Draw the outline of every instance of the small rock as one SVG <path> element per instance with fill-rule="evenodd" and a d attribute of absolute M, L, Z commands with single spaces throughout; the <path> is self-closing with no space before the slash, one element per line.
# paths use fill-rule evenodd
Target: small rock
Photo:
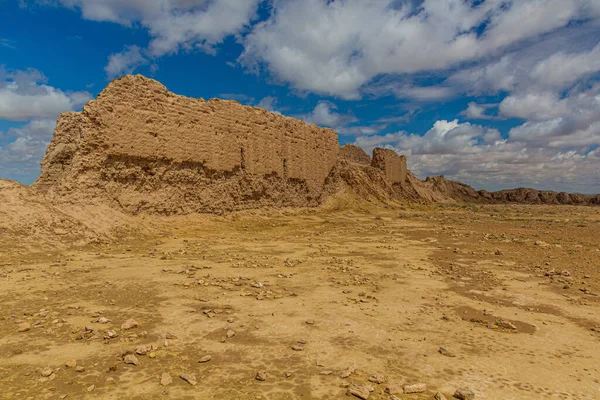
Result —
<path fill-rule="evenodd" d="M 397 396 L 393 395 L 390 395 L 388 398 L 388 400 L 403 400 L 401 399 Z"/>
<path fill-rule="evenodd" d="M 180 373 L 180 378 L 185 381 L 194 386 L 198 384 L 197 383 L 196 376 L 192 374 L 188 374 L 182 373 L 181 375 Z"/>
<path fill-rule="evenodd" d="M 110 320 L 104 317 L 99 317 L 101 318 L 98 318 L 97 322 L 102 324 L 106 324 L 106 323 L 110 322 Z"/>
<path fill-rule="evenodd" d="M 231 330 L 227 330 L 226 335 L 227 338 L 231 338 L 235 336 L 235 331 Z"/>
<path fill-rule="evenodd" d="M 262 370 L 256 373 L 255 379 L 259 381 L 265 381 L 267 379 L 267 375 L 266 371 L 262 371 Z"/>
<path fill-rule="evenodd" d="M 308 319 L 307 321 L 306 319 L 306 324 L 311 325 L 312 325 L 316 322 L 312 319 Z"/>
<path fill-rule="evenodd" d="M 161 376 L 160 383 L 162 386 L 166 386 L 172 383 L 173 379 L 172 379 L 171 375 L 165 372 Z"/>
<path fill-rule="evenodd" d="M 438 350 L 438 352 L 442 355 L 449 357 L 455 357 L 457 356 L 453 353 L 442 347 L 441 346 Z"/>
<path fill-rule="evenodd" d="M 370 395 L 370 391 L 366 387 L 353 385 L 349 387 L 346 393 L 347 396 L 354 396 L 358 398 L 363 400 L 367 400 L 368 399 Z"/>
<path fill-rule="evenodd" d="M 114 338 L 118 337 L 118 333 L 117 335 L 116 331 L 112 330 L 108 330 L 107 332 L 107 336 L 110 338 Z"/>
<path fill-rule="evenodd" d="M 201 363 L 205 363 L 210 361 L 212 357 L 211 355 L 206 355 L 204 356 L 197 362 Z"/>
<path fill-rule="evenodd" d="M 127 364 L 131 364 L 137 366 L 138 364 L 138 360 L 136 356 L 132 354 L 129 354 L 124 357 L 124 363 Z"/>
<path fill-rule="evenodd" d="M 292 375 L 292 373 L 290 372 L 285 372 L 285 376 L 286 378 L 290 378 Z"/>
<path fill-rule="evenodd" d="M 403 390 L 404 394 L 421 393 L 426 391 L 426 384 L 422 383 L 418 383 L 414 384 L 404 385 Z"/>
<path fill-rule="evenodd" d="M 133 319 L 128 319 L 121 325 L 121 329 L 124 330 L 129 330 L 138 327 L 139 325 L 137 321 Z"/>
<path fill-rule="evenodd" d="M 48 377 L 53 374 L 53 370 L 49 368 L 46 368 L 40 372 L 40 375 L 43 377 Z"/>
<path fill-rule="evenodd" d="M 303 351 L 304 349 L 304 347 L 300 345 L 294 345 L 290 348 L 294 351 Z"/>
<path fill-rule="evenodd" d="M 139 355 L 146 355 L 149 351 L 150 349 L 145 345 L 139 345 L 136 349 L 135 353 Z"/>
<path fill-rule="evenodd" d="M 401 385 L 399 384 L 388 384 L 385 389 L 385 393 L 393 395 L 403 393 L 403 389 Z"/>
<path fill-rule="evenodd" d="M 463 388 L 458 388 L 455 392 L 453 396 L 458 399 L 463 400 L 471 400 L 475 399 L 475 395 L 471 390 Z"/>
<path fill-rule="evenodd" d="M 321 371 L 320 374 L 321 375 L 330 375 L 334 372 L 330 370 L 323 370 L 325 371 Z"/>
<path fill-rule="evenodd" d="M 68 368 L 75 368 L 77 365 L 77 361 L 74 359 L 73 359 L 66 362 L 65 365 Z"/>
<path fill-rule="evenodd" d="M 30 330 L 31 330 L 31 324 L 27 322 L 24 322 L 17 325 L 18 329 L 18 332 L 26 332 Z"/>
<path fill-rule="evenodd" d="M 341 372 L 340 377 L 343 378 L 348 378 L 352 373 L 352 371 L 348 369 L 349 370 L 345 370 Z"/>
<path fill-rule="evenodd" d="M 373 374 L 369 379 L 369 381 L 377 384 L 381 384 L 386 382 L 386 379 L 384 375 L 380 374 Z"/>
<path fill-rule="evenodd" d="M 447 397 L 443 394 L 440 392 L 436 392 L 435 397 L 434 395 L 434 400 L 447 400 Z"/>
<path fill-rule="evenodd" d="M 85 372 L 85 368 L 81 366 L 77 366 L 75 369 L 76 372 L 81 373 L 81 372 Z"/>
<path fill-rule="evenodd" d="M 95 385 L 90 385 L 92 386 L 87 387 L 87 392 L 93 392 L 95 389 Z"/>
<path fill-rule="evenodd" d="M 177 335 L 171 332 L 168 332 L 166 335 L 166 339 L 171 340 L 178 339 Z"/>

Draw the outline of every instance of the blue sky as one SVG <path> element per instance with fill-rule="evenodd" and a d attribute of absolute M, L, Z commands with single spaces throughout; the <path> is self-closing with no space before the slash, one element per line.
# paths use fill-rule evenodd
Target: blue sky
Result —
<path fill-rule="evenodd" d="M 140 73 L 158 80 L 175 93 L 193 97 L 233 99 L 338 130 L 341 143 L 355 143 L 370 152 L 375 146 L 387 146 L 407 155 L 409 166 L 418 177 L 443 174 L 482 189 L 494 190 L 522 186 L 589 193 L 600 192 L 600 4 L 595 0 L 302 0 L 0 0 L 0 177 L 30 184 L 35 180 L 58 113 L 81 107 L 98 94 L 110 80 L 126 73 Z"/>

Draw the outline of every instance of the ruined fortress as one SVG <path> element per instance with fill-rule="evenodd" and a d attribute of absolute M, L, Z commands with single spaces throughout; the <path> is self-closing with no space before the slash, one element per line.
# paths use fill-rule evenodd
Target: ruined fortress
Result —
<path fill-rule="evenodd" d="M 339 161 L 340 149 L 336 132 L 267 111 L 261 108 L 244 106 L 234 101 L 193 99 L 171 93 L 159 82 L 139 76 L 125 76 L 110 83 L 96 99 L 86 104 L 82 112 L 68 112 L 59 117 L 54 137 L 42 162 L 42 174 L 33 187 L 57 201 L 76 198 L 91 201 L 98 199 L 108 200 L 129 212 L 150 211 L 164 213 L 212 212 L 262 206 L 314 206 L 322 203 L 333 167 Z M 406 160 L 390 150 L 377 150 L 373 165 L 382 170 L 392 184 L 406 179 Z"/>
<path fill-rule="evenodd" d="M 499 202 L 514 201 L 536 203 L 599 204 L 600 196 L 593 197 L 525 189 L 492 193 L 477 191 L 469 186 L 437 177 L 420 181 L 407 170 L 407 158 L 389 149 L 374 149 L 372 158 L 357 146 L 347 145 L 340 148 L 337 132 L 254 107 L 244 106 L 235 101 L 194 99 L 173 94 L 157 81 L 138 75 L 129 75 L 112 81 L 96 99 L 87 103 L 82 111 L 60 114 L 52 141 L 42 162 L 42 173 L 32 188 L 52 203 L 102 203 L 129 213 L 187 214 L 197 212 L 219 213 L 242 209 L 272 207 L 313 207 L 322 204 L 327 198 L 349 192 L 365 200 L 391 204 L 407 201 L 430 202 L 462 201 L 473 202 Z"/>

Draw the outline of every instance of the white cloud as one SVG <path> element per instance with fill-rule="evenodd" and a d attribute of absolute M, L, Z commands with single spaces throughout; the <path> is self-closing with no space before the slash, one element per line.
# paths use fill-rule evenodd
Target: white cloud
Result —
<path fill-rule="evenodd" d="M 0 119 L 4 119 L 16 121 L 24 121 L 32 118 L 49 117 L 55 117 L 62 112 L 82 107 L 85 103 L 93 97 L 87 92 L 65 92 L 46 84 L 47 80 L 39 71 L 32 69 L 24 71 L 8 71 L 0 65 Z"/>
<path fill-rule="evenodd" d="M 442 71 L 465 62 L 481 60 L 511 46 L 567 26 L 571 20 L 597 18 L 599 11 L 594 0 L 551 0 L 530 2 L 514 0 L 489 0 L 474 6 L 468 1 L 423 1 L 417 9 L 410 3 L 391 0 L 348 0 L 344 1 L 308 0 L 303 1 L 275 0 L 270 18 L 255 25 L 250 33 L 243 40 L 245 49 L 239 60 L 250 69 L 266 68 L 273 76 L 299 90 L 331 95 L 349 99 L 358 99 L 361 95 L 361 89 L 379 75 L 410 74 L 426 71 Z M 483 31 L 479 35 L 476 31 L 477 27 Z"/>
<path fill-rule="evenodd" d="M 255 18 L 258 5 L 261 0 L 101 0 L 57 0 L 63 6 L 80 10 L 83 18 L 96 21 L 107 21 L 133 27 L 139 24 L 148 30 L 151 40 L 148 47 L 148 55 L 155 57 L 178 52 L 180 49 L 189 50 L 196 48 L 208 52 L 214 52 L 214 47 L 223 41 L 225 37 L 239 33 Z"/>
<path fill-rule="evenodd" d="M 337 111 L 337 107 L 334 103 L 324 100 L 320 100 L 311 113 L 307 115 L 301 116 L 301 119 L 305 120 L 306 122 L 322 126 L 333 128 L 347 125 L 356 121 L 356 117 L 351 114 L 342 114 Z"/>
<path fill-rule="evenodd" d="M 112 54 L 108 57 L 109 61 L 105 69 L 108 78 L 110 79 L 131 73 L 140 66 L 149 63 L 148 59 L 143 55 L 141 49 L 137 46 L 126 46 L 123 52 Z"/>
<path fill-rule="evenodd" d="M 374 147 L 388 146 L 408 156 L 409 168 L 419 177 L 444 174 L 447 178 L 468 183 L 477 188 L 496 190 L 515 187 L 516 182 L 519 186 L 587 193 L 600 191 L 600 176 L 598 172 L 600 157 L 600 148 L 590 151 L 588 147 L 577 150 L 566 150 L 559 148 L 530 146 L 525 142 L 502 139 L 498 131 L 477 125 L 442 120 L 436 122 L 432 128 L 423 136 L 401 132 L 379 135 L 358 137 L 355 143 L 370 152 Z"/>
<path fill-rule="evenodd" d="M 467 108 L 459 114 L 462 115 L 469 119 L 494 119 L 495 117 L 491 115 L 486 114 L 487 110 L 496 106 L 495 104 L 478 104 L 474 102 L 469 102 Z"/>
<path fill-rule="evenodd" d="M 9 129 L 5 137 L 10 140 L 6 145 L 0 146 L 0 177 L 10 177 L 14 179 L 18 179 L 23 182 L 30 183 L 36 179 L 40 172 L 40 161 L 44 154 L 51 140 L 54 128 L 56 123 L 54 119 L 40 119 L 31 121 L 20 127 Z"/>
<path fill-rule="evenodd" d="M 262 98 L 257 105 L 259 107 L 266 109 L 267 111 L 271 112 L 280 113 L 277 110 L 278 99 L 272 96 L 267 96 L 263 98 Z"/>

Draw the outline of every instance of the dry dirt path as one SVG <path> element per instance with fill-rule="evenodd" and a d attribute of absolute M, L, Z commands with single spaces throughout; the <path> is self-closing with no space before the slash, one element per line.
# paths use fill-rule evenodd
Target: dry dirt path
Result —
<path fill-rule="evenodd" d="M 179 218 L 162 221 L 163 231 L 153 239 L 18 257 L 0 254 L 0 398 L 7 399 L 317 399 L 345 398 L 348 387 L 370 390 L 369 399 L 389 399 L 385 389 L 399 388 L 398 399 L 432 399 L 438 391 L 450 399 L 457 388 L 469 388 L 478 399 L 600 399 L 600 309 L 597 296 L 600 259 L 600 216 L 594 208 L 490 207 L 482 209 L 444 208 L 397 211 L 278 214 L 271 217 L 249 212 L 226 217 Z M 402 394 L 402 385 L 425 383 L 425 393 Z M 127 330 L 122 324 L 133 318 L 139 325 Z"/>

